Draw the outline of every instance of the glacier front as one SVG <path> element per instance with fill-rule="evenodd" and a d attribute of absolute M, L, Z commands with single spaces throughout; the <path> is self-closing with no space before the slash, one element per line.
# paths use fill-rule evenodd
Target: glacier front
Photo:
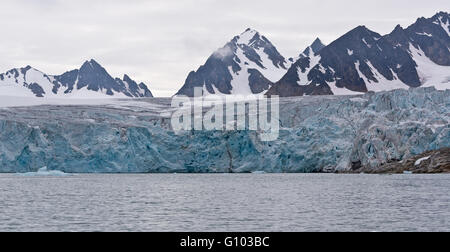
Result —
<path fill-rule="evenodd" d="M 450 147 L 450 90 L 438 91 L 431 87 L 375 93 L 352 96 L 325 96 L 280 98 L 280 135 L 278 140 L 271 142 L 262 142 L 256 131 L 189 131 L 176 134 L 171 130 L 170 117 L 170 98 L 149 98 L 134 100 L 114 100 L 109 104 L 87 105 L 44 105 L 0 108 L 0 172 L 35 172 L 43 167 L 68 173 L 197 173 L 280 172 L 325 172 L 348 171 L 362 167 L 377 167 L 388 162 L 397 161 L 432 150 Z"/>

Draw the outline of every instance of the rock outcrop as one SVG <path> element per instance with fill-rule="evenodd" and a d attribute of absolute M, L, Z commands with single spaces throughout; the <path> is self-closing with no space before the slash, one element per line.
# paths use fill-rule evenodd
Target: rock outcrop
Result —
<path fill-rule="evenodd" d="M 426 173 L 450 173 L 450 148 L 444 148 L 439 150 L 429 151 L 424 153 L 420 155 L 414 156 L 401 161 L 391 161 L 386 164 L 380 166 L 375 168 L 366 168 L 366 167 L 353 170 L 350 172 L 361 173 L 389 173 L 393 174 L 398 173 L 417 173 L 421 174 Z"/>

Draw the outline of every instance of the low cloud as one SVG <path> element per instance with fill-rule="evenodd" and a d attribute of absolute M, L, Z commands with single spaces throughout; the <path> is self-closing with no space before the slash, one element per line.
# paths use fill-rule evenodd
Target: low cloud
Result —
<path fill-rule="evenodd" d="M 222 48 L 219 49 L 214 52 L 213 56 L 220 59 L 223 59 L 234 55 L 234 51 L 233 50 L 229 45 L 227 45 Z"/>

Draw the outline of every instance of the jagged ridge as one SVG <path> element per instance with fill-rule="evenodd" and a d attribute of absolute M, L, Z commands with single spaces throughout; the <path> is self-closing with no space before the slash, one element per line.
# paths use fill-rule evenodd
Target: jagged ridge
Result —
<path fill-rule="evenodd" d="M 364 93 L 370 91 L 379 91 L 422 86 L 434 86 L 440 89 L 450 88 L 450 60 L 449 13 L 441 12 L 429 19 L 419 18 L 417 22 L 405 29 L 397 26 L 392 33 L 383 36 L 370 30 L 364 26 L 357 27 L 314 54 L 304 54 L 296 60 L 283 78 L 273 85 L 267 93 L 269 95 L 292 96 L 313 95 L 336 95 Z"/>
<path fill-rule="evenodd" d="M 84 62 L 80 69 L 76 69 L 57 76 L 48 75 L 28 66 L 24 68 L 17 69 L 13 69 L 3 74 L 0 74 L 0 95 L 16 96 L 43 97 L 74 97 L 78 98 L 91 97 L 152 97 L 152 94 L 144 83 L 138 84 L 127 75 L 124 75 L 123 79 L 115 78 L 111 77 L 107 71 L 98 63 L 94 60 Z"/>

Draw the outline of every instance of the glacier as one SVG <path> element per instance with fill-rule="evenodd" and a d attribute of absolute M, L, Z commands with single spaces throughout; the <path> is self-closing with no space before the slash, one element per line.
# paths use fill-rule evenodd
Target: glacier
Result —
<path fill-rule="evenodd" d="M 106 104 L 47 105 L 10 107 L 0 108 L 0 172 L 9 173 L 36 172 L 44 166 L 50 171 L 56 170 L 66 173 L 230 173 L 257 172 L 261 173 L 328 172 L 348 171 L 362 167 L 376 167 L 388 162 L 397 161 L 432 150 L 450 147 L 450 90 L 437 90 L 432 87 L 398 90 L 349 96 L 319 96 L 280 98 L 280 135 L 278 140 L 271 142 L 262 142 L 256 131 L 188 131 L 176 134 L 172 131 L 170 121 L 170 98 L 119 99 Z"/>

